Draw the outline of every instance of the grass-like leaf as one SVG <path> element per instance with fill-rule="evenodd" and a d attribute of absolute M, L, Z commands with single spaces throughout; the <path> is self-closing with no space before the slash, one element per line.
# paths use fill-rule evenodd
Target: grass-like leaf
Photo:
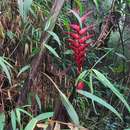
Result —
<path fill-rule="evenodd" d="M 47 31 L 52 37 L 53 35 L 54 40 L 56 40 L 59 45 L 60 47 L 61 45 L 61 43 L 59 38 L 56 33 L 55 33 L 51 31 Z"/>
<path fill-rule="evenodd" d="M 29 68 L 30 70 L 30 65 L 25 65 L 27 66 L 22 67 L 17 76 L 18 78 L 20 75 L 20 74 L 28 70 Z"/>
<path fill-rule="evenodd" d="M 99 11 L 99 0 L 93 0 L 93 1 L 95 5 L 97 10 Z"/>
<path fill-rule="evenodd" d="M 77 14 L 74 10 L 70 10 L 71 13 L 75 16 L 78 21 L 81 28 L 82 28 L 82 24 L 81 19 L 78 13 Z"/>
<path fill-rule="evenodd" d="M 25 114 L 31 117 L 33 117 L 30 113 L 25 110 L 20 108 L 16 108 L 16 110 Z"/>
<path fill-rule="evenodd" d="M 16 116 L 14 111 L 12 109 L 11 114 L 11 122 L 13 130 L 16 130 Z"/>
<path fill-rule="evenodd" d="M 114 107 L 113 107 L 105 101 L 102 99 L 88 92 L 81 90 L 77 90 L 77 92 L 81 94 L 82 95 L 83 95 L 88 98 L 89 98 L 94 101 L 100 104 L 108 109 L 116 115 L 122 120 L 121 116 L 120 115 L 115 109 Z"/>
<path fill-rule="evenodd" d="M 18 123 L 21 124 L 21 115 L 20 111 L 16 108 L 15 112 L 16 110 L 16 115 Z"/>
<path fill-rule="evenodd" d="M 60 58 L 56 51 L 50 46 L 46 44 L 43 45 L 55 56 L 59 58 Z"/>
<path fill-rule="evenodd" d="M 41 102 L 39 97 L 36 93 L 35 98 L 38 104 L 40 110 L 40 112 L 42 107 Z"/>
<path fill-rule="evenodd" d="M 18 4 L 19 12 L 22 17 L 24 21 L 24 23 L 27 19 L 27 15 L 31 7 L 33 0 L 17 0 Z"/>
<path fill-rule="evenodd" d="M 46 74 L 44 73 L 45 76 L 49 78 L 52 83 L 53 83 L 55 87 L 58 91 L 60 94 L 62 102 L 64 105 L 71 119 L 75 124 L 79 125 L 79 119 L 77 114 L 74 108 L 66 96 L 64 95 L 56 84 L 51 78 L 52 77 L 50 77 Z"/>
<path fill-rule="evenodd" d="M 81 72 L 79 76 L 77 77 L 75 85 L 76 84 L 77 84 L 79 80 L 80 80 L 84 78 L 85 78 L 85 77 L 88 72 L 87 70 L 83 70 L 85 71 Z"/>
<path fill-rule="evenodd" d="M 6 113 L 2 112 L 0 114 L 0 130 L 4 130 L 5 122 L 5 114 Z"/>
<path fill-rule="evenodd" d="M 24 6 L 23 6 L 25 17 L 26 18 L 32 4 L 32 1 L 34 0 L 24 0 Z"/>
<path fill-rule="evenodd" d="M 109 88 L 120 100 L 120 102 L 121 100 L 124 105 L 125 105 L 129 112 L 130 112 L 130 107 L 127 102 L 123 96 L 119 91 L 117 88 L 115 88 L 113 84 L 101 73 L 97 70 L 96 69 L 92 69 L 92 71 L 96 74 L 96 78 L 105 86 Z"/>
<path fill-rule="evenodd" d="M 3 57 L 0 57 L 0 65 L 2 69 L 5 73 L 8 79 L 10 84 L 11 84 L 11 79 L 10 68 L 11 64 L 10 66 L 9 64 L 6 60 L 5 61 Z M 8 63 L 8 64 L 7 65 L 7 63 Z"/>
<path fill-rule="evenodd" d="M 27 125 L 24 130 L 33 130 L 35 127 L 37 122 L 43 120 L 47 119 L 53 116 L 53 112 L 46 112 L 48 113 L 44 113 L 37 116 L 31 119 L 29 123 Z"/>
<path fill-rule="evenodd" d="M 23 5 L 24 7 L 24 1 L 22 0 L 17 0 L 19 11 L 20 14 L 23 19 L 24 17 L 24 10 Z"/>
<path fill-rule="evenodd" d="M 62 102 L 64 105 L 71 119 L 75 124 L 79 125 L 79 119 L 77 114 L 75 110 L 70 102 L 66 96 L 61 92 L 60 93 L 60 94 Z"/>

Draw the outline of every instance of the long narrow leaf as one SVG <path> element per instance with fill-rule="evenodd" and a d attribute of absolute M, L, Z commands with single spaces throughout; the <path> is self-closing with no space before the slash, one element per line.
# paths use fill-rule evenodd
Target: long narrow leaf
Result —
<path fill-rule="evenodd" d="M 6 59 L 8 58 L 5 57 L 1 57 L 1 60 L 11 68 L 13 69 L 13 67 L 9 62 L 8 63 Z"/>
<path fill-rule="evenodd" d="M 0 114 L 0 130 L 4 130 L 5 122 L 5 114 L 6 113 L 2 112 Z"/>
<path fill-rule="evenodd" d="M 97 0 L 93 0 L 94 3 L 98 11 L 99 11 L 99 1 Z"/>
<path fill-rule="evenodd" d="M 79 15 L 80 14 L 77 14 L 74 10 L 70 10 L 71 13 L 75 16 L 79 23 L 81 28 L 82 28 L 82 24 L 81 19 Z"/>
<path fill-rule="evenodd" d="M 91 70 L 96 74 L 96 77 L 102 84 L 110 89 L 122 102 L 126 107 L 130 113 L 130 107 L 127 102 L 123 96 L 118 90 L 118 89 L 114 87 L 114 86 L 103 74 L 98 71 L 94 69 Z"/>
<path fill-rule="evenodd" d="M 22 67 L 17 76 L 18 78 L 20 75 L 20 74 L 28 70 L 29 68 L 30 70 L 30 65 L 25 65 L 27 66 Z"/>
<path fill-rule="evenodd" d="M 13 130 L 16 130 L 16 116 L 14 111 L 12 109 L 11 114 L 11 122 Z"/>
<path fill-rule="evenodd" d="M 32 1 L 34 0 L 24 0 L 24 8 L 23 6 L 25 17 L 27 17 L 28 11 L 29 11 L 32 4 Z"/>
<path fill-rule="evenodd" d="M 64 95 L 56 84 L 51 78 L 51 76 L 50 78 L 47 74 L 43 73 L 45 76 L 49 78 L 52 83 L 53 83 L 55 87 L 58 91 L 60 94 L 62 102 L 64 105 L 71 119 L 75 124 L 79 125 L 79 119 L 77 114 L 75 110 L 70 102 L 66 96 Z"/>
<path fill-rule="evenodd" d="M 102 99 L 88 92 L 81 90 L 77 90 L 77 92 L 83 95 L 88 98 L 89 98 L 94 101 L 100 104 L 108 109 L 116 115 L 122 120 L 121 116 L 120 115 L 115 109 L 114 107 L 113 107 L 105 101 Z"/>
<path fill-rule="evenodd" d="M 15 108 L 18 109 L 16 110 L 23 113 L 31 117 L 33 117 L 31 114 L 23 109 L 19 108 Z"/>
<path fill-rule="evenodd" d="M 27 125 L 24 130 L 33 130 L 35 127 L 37 122 L 43 120 L 47 119 L 53 116 L 53 112 L 46 112 L 48 113 L 44 113 L 39 115 L 34 118 L 33 117 L 31 121 L 30 119 L 30 121 Z"/>
<path fill-rule="evenodd" d="M 46 44 L 43 45 L 55 56 L 59 58 L 60 58 L 56 51 L 50 46 Z"/>
<path fill-rule="evenodd" d="M 56 40 L 59 45 L 60 47 L 61 45 L 61 43 L 59 38 L 56 33 L 55 33 L 51 31 L 47 31 L 52 37 L 53 35 L 54 40 Z"/>
<path fill-rule="evenodd" d="M 77 77 L 75 85 L 76 84 L 77 84 L 79 80 L 84 79 L 86 75 L 88 72 L 86 69 L 85 71 L 81 72 L 79 76 Z"/>
<path fill-rule="evenodd" d="M 41 101 L 38 95 L 36 93 L 35 98 L 36 100 L 40 110 L 41 112 L 42 104 L 41 106 Z"/>
<path fill-rule="evenodd" d="M 2 68 L 2 69 L 5 73 L 8 79 L 10 84 L 11 84 L 11 75 L 8 69 L 8 66 L 3 62 L 3 58 L 1 56 L 0 58 L 0 65 Z"/>
<path fill-rule="evenodd" d="M 22 18 L 24 17 L 24 10 L 23 12 L 24 1 L 22 0 L 17 0 L 18 4 L 19 12 Z"/>
<path fill-rule="evenodd" d="M 60 94 L 62 102 L 64 105 L 71 119 L 75 124 L 79 125 L 79 119 L 77 114 L 72 105 L 68 99 L 64 94 L 60 92 Z"/>
<path fill-rule="evenodd" d="M 91 94 L 94 94 L 93 83 L 92 76 L 93 74 L 91 70 L 89 78 L 90 84 L 90 88 Z M 97 113 L 94 101 L 92 100 L 93 107 L 96 114 L 97 114 Z"/>
<path fill-rule="evenodd" d="M 16 108 L 16 115 L 18 123 L 21 124 L 21 115 L 20 111 Z"/>

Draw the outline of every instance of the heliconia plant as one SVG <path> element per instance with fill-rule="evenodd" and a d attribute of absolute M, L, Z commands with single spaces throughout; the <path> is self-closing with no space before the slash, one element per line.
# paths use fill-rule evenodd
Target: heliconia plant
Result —
<path fill-rule="evenodd" d="M 69 42 L 69 46 L 68 47 L 73 50 L 74 55 L 74 59 L 76 63 L 77 67 L 77 72 L 79 75 L 82 70 L 83 65 L 85 61 L 85 56 L 89 46 L 90 46 L 92 42 L 87 43 L 86 41 L 91 39 L 93 36 L 93 34 L 89 34 L 89 32 L 88 31 L 93 29 L 93 25 L 86 25 L 85 22 L 87 18 L 88 18 L 91 13 L 90 11 L 88 12 L 82 16 L 80 20 L 81 20 L 82 24 L 82 28 L 81 28 L 79 23 L 74 23 L 70 24 L 70 29 L 73 31 L 69 32 L 67 32 L 65 33 L 69 35 L 69 38 L 66 40 Z"/>
<path fill-rule="evenodd" d="M 93 37 L 93 34 L 90 34 L 89 31 L 93 29 L 93 24 L 89 25 L 86 25 L 85 22 L 87 18 L 88 18 L 91 13 L 91 11 L 90 11 L 86 13 L 80 18 L 82 25 L 82 29 L 79 23 L 71 23 L 70 26 L 71 32 L 67 32 L 65 33 L 69 35 L 69 38 L 66 40 L 69 42 L 69 46 L 68 47 L 73 50 L 74 58 L 75 61 L 77 66 L 77 74 L 80 74 L 82 70 L 85 60 L 85 58 L 88 48 L 91 44 L 93 42 L 86 42 L 89 40 Z M 85 85 L 84 82 L 80 82 L 78 83 L 76 88 L 79 89 L 83 89 Z"/>

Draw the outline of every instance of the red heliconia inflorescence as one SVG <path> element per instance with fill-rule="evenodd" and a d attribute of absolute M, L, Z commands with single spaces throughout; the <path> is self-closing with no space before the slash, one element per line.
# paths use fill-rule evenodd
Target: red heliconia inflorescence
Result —
<path fill-rule="evenodd" d="M 70 37 L 70 38 L 66 40 L 70 43 L 69 48 L 73 50 L 74 54 L 74 58 L 77 65 L 77 69 L 78 75 L 82 70 L 82 68 L 85 61 L 85 55 L 88 47 L 90 46 L 91 42 L 89 43 L 85 42 L 88 40 L 92 38 L 93 36 L 93 34 L 89 34 L 88 31 L 88 30 L 92 30 L 93 29 L 93 25 L 85 25 L 85 22 L 88 17 L 91 13 L 92 12 L 87 12 L 86 14 L 81 17 L 82 27 L 83 25 L 82 29 L 79 24 L 76 23 L 70 24 L 70 28 L 72 29 L 72 32 L 66 32 L 66 35 L 67 33 Z"/>

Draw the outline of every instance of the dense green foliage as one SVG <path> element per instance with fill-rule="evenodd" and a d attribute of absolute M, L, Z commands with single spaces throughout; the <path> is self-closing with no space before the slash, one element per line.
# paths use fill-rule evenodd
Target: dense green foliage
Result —
<path fill-rule="evenodd" d="M 130 40 L 129 36 L 130 32 L 130 0 L 48 0 L 1 0 L 0 3 L 0 130 L 34 130 L 45 129 L 51 127 L 55 130 L 59 130 L 62 129 L 62 124 L 72 130 L 78 129 L 95 130 L 130 130 L 130 81 Z M 81 57 L 79 57 L 80 53 L 79 47 L 83 47 L 83 45 L 75 44 L 76 43 L 83 40 L 83 37 L 91 35 L 94 37 L 86 38 L 90 45 L 84 47 Z M 92 28 L 79 37 L 77 37 L 78 33 L 83 31 L 84 26 Z M 88 11 L 93 12 L 84 18 L 83 17 Z M 66 40 L 70 38 L 74 45 L 73 46 Z M 77 65 L 79 65 L 80 71 L 77 72 Z M 76 87 L 82 82 L 82 86 Z M 85 39 L 83 44 L 87 44 Z M 77 28 L 74 30 L 74 25 Z M 76 45 L 78 46 L 75 50 Z"/>

